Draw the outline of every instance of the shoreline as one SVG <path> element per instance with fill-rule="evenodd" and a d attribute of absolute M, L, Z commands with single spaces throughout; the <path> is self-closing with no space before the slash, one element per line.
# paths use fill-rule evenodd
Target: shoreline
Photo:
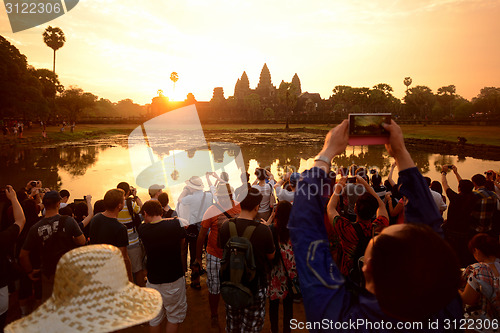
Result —
<path fill-rule="evenodd" d="M 119 126 L 115 128 L 89 129 L 78 130 L 73 133 L 68 132 L 59 132 L 56 127 L 47 133 L 47 138 L 43 138 L 38 128 L 27 131 L 26 136 L 21 139 L 9 135 L 0 139 L 0 148 L 8 148 L 31 147 L 36 148 L 42 146 L 67 142 L 80 142 L 88 140 L 92 140 L 101 139 L 118 135 L 129 135 L 135 126 Z M 470 143 L 461 144 L 448 140 L 428 138 L 419 138 L 414 135 L 405 136 L 405 142 L 408 147 L 419 149 L 424 149 L 431 152 L 443 155 L 454 155 L 493 160 L 500 160 L 500 145 L 494 145 Z M 260 128 L 208 128 L 204 130 L 206 134 L 229 133 L 298 133 L 302 132 L 311 134 L 326 135 L 328 129 L 317 128 L 297 127 L 288 129 L 265 126 Z"/>

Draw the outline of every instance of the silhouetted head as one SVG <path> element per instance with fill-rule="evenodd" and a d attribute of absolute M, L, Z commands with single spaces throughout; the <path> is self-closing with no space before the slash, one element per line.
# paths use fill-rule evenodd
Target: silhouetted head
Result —
<path fill-rule="evenodd" d="M 479 174 L 475 174 L 471 179 L 471 180 L 473 183 L 475 188 L 479 188 L 480 187 L 485 186 L 486 182 L 486 178 L 483 175 Z"/>
<path fill-rule="evenodd" d="M 381 185 L 382 181 L 382 177 L 377 173 L 371 177 L 371 182 L 374 187 L 379 187 Z"/>
<path fill-rule="evenodd" d="M 400 320 L 417 321 L 423 320 L 445 308 L 458 295 L 457 291 L 460 284 L 460 271 L 457 257 L 449 245 L 436 233 L 429 226 L 421 224 L 400 224 L 387 227 L 369 243 L 365 253 L 365 263 L 363 270 L 367 284 L 367 289 L 374 293 L 382 310 L 386 313 Z"/>
<path fill-rule="evenodd" d="M 430 185 L 430 189 L 442 195 L 443 193 L 443 189 L 441 183 L 438 181 L 432 181 Z"/>
<path fill-rule="evenodd" d="M 266 171 L 264 168 L 256 168 L 255 173 L 256 176 L 259 181 L 265 180 L 267 178 Z"/>
<path fill-rule="evenodd" d="M 158 196 L 158 200 L 163 208 L 167 207 L 167 206 L 169 202 L 169 197 L 167 193 L 165 192 L 163 192 Z"/>
<path fill-rule="evenodd" d="M 378 203 L 377 199 L 373 197 L 370 193 L 366 192 L 358 198 L 355 204 L 355 212 L 359 217 L 360 219 L 365 220 L 370 220 L 375 214 L 378 208 Z"/>
<path fill-rule="evenodd" d="M 119 210 L 123 207 L 124 203 L 124 190 L 120 188 L 116 188 L 118 189 L 112 189 L 106 192 L 106 193 L 103 200 L 104 200 L 104 206 L 106 210 L 110 211 Z"/>
<path fill-rule="evenodd" d="M 467 194 L 472 193 L 472 192 L 474 188 L 474 184 L 469 180 L 463 179 L 459 181 L 458 189 L 460 193 Z"/>
<path fill-rule="evenodd" d="M 479 233 L 474 236 L 469 242 L 468 247 L 470 252 L 474 255 L 476 249 L 481 250 L 482 254 L 488 257 L 493 256 L 500 257 L 500 246 L 497 238 L 491 237 L 490 235 L 483 233 Z"/>
<path fill-rule="evenodd" d="M 126 182 L 120 182 L 117 186 L 118 189 L 122 189 L 124 192 L 125 196 L 129 196 L 130 192 L 130 185 Z"/>
<path fill-rule="evenodd" d="M 104 200 L 103 199 L 99 199 L 101 200 L 98 200 L 94 203 L 93 212 L 94 215 L 105 211 L 106 209 L 104 204 Z"/>
<path fill-rule="evenodd" d="M 253 210 L 260 205 L 260 201 L 261 202 L 263 197 L 259 190 L 255 188 L 249 188 L 247 195 L 241 202 L 240 205 L 242 210 L 248 211 L 252 211 Z"/>
<path fill-rule="evenodd" d="M 428 187 L 430 187 L 432 181 L 431 178 L 426 176 L 425 178 L 424 176 L 424 178 L 426 182 Z"/>

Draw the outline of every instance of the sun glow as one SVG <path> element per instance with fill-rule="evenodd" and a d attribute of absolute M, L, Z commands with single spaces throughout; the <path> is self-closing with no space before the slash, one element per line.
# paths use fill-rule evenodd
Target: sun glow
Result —
<path fill-rule="evenodd" d="M 57 73 L 64 86 L 76 85 L 101 97 L 116 101 L 129 98 L 140 104 L 150 103 L 159 88 L 174 101 L 183 101 L 190 92 L 199 101 L 210 101 L 215 87 L 223 87 L 225 98 L 233 95 L 236 80 L 246 71 L 252 88 L 256 87 L 263 64 L 267 62 L 274 85 L 279 86 L 281 79 L 289 83 L 295 72 L 299 75 L 304 91 L 321 93 L 322 98 L 329 98 L 335 85 L 370 86 L 383 82 L 392 85 L 396 97 L 404 97 L 403 77 L 411 76 L 415 85 L 426 85 L 435 91 L 443 85 L 456 84 L 458 94 L 470 99 L 486 86 L 500 86 L 500 45 L 496 40 L 500 27 L 500 3 L 496 1 L 426 0 L 415 2 L 387 0 L 361 1 L 319 0 L 305 4 L 296 0 L 237 2 L 217 0 L 206 3 L 196 0 L 180 2 L 140 2 L 129 0 L 85 0 L 70 12 L 49 23 L 65 31 L 67 42 L 57 53 Z M 26 55 L 30 64 L 38 68 L 52 68 L 52 52 L 40 39 L 45 26 L 40 26 L 15 34 L 11 33 L 7 15 L 0 9 L 0 32 Z M 174 71 L 180 75 L 174 90 L 170 75 Z"/>

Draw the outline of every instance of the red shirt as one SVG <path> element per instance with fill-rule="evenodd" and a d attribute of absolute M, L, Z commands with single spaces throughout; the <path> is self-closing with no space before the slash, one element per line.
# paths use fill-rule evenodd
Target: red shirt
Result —
<path fill-rule="evenodd" d="M 207 229 L 210 229 L 208 237 L 207 249 L 207 253 L 221 259 L 223 254 L 223 250 L 218 245 L 218 231 L 220 226 L 228 219 L 223 212 L 221 212 L 215 205 L 211 205 L 204 214 L 203 221 L 201 222 L 201 226 Z M 226 211 L 228 214 L 233 217 L 237 215 L 241 212 L 241 208 L 239 204 Z M 204 218 L 207 216 L 212 216 L 209 218 Z"/>
<path fill-rule="evenodd" d="M 351 270 L 354 266 L 353 257 L 354 256 L 359 239 L 352 222 L 345 218 L 340 216 L 336 216 L 333 221 L 334 232 L 337 234 L 340 240 L 340 246 L 342 250 L 342 263 L 340 269 L 342 274 L 348 275 Z M 386 217 L 382 216 L 375 219 L 373 223 L 364 221 L 359 222 L 365 236 L 371 238 L 373 233 L 373 224 L 385 227 L 389 225 L 389 221 Z"/>

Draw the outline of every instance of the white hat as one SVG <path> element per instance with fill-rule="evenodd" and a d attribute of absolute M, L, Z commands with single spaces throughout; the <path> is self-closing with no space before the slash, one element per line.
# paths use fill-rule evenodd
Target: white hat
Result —
<path fill-rule="evenodd" d="M 200 177 L 196 176 L 193 176 L 188 180 L 186 182 L 187 187 L 189 187 L 195 190 L 202 190 L 204 189 L 204 185 L 203 182 Z"/>
<path fill-rule="evenodd" d="M 225 184 L 220 184 L 217 186 L 215 195 L 220 198 L 221 197 L 227 197 L 231 194 L 234 198 L 234 188 L 229 185 L 228 183 L 223 183 Z"/>
<path fill-rule="evenodd" d="M 29 315 L 10 324 L 5 328 L 5 332 L 46 332 L 57 333 L 80 332 L 111 332 L 152 320 L 159 313 L 162 307 L 162 298 L 158 291 L 148 288 L 141 288 L 129 282 L 123 258 L 119 249 L 110 245 L 90 245 L 77 248 L 63 255 L 58 263 L 55 275 L 53 292 L 50 298 Z"/>

